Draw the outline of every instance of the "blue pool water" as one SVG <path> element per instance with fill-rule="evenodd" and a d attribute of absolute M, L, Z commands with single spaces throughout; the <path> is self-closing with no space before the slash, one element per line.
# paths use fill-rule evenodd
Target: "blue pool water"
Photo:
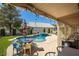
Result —
<path fill-rule="evenodd" d="M 35 42 L 42 42 L 46 40 L 45 37 L 49 35 L 44 33 L 43 33 L 39 33 L 41 34 L 30 36 L 26 36 L 18 38 L 17 39 L 23 42 L 25 42 L 25 40 L 29 41 L 27 40 L 30 39 L 34 41 Z"/>

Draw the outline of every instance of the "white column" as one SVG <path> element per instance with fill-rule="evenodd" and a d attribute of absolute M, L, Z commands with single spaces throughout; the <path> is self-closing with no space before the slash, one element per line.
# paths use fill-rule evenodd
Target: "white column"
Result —
<path fill-rule="evenodd" d="M 62 44 L 61 38 L 60 29 L 59 25 L 60 25 L 58 21 L 57 28 L 57 36 L 58 46 L 61 46 Z"/>

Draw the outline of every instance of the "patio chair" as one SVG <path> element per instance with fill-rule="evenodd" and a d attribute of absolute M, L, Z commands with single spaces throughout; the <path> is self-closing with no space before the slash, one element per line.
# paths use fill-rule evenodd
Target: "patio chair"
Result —
<path fill-rule="evenodd" d="M 57 49 L 58 53 L 62 53 L 61 52 L 64 47 L 65 46 L 58 46 Z"/>
<path fill-rule="evenodd" d="M 13 45 L 13 56 L 14 54 L 14 50 L 16 50 L 16 54 L 18 55 L 18 53 L 22 51 L 22 47 L 20 43 L 18 42 L 14 42 Z"/>
<path fill-rule="evenodd" d="M 54 52 L 48 52 L 44 55 L 47 56 L 55 56 L 56 53 Z"/>
<path fill-rule="evenodd" d="M 26 49 L 27 51 L 28 49 L 31 56 L 31 51 L 32 43 L 26 43 L 24 47 L 24 54 L 26 54 Z"/>

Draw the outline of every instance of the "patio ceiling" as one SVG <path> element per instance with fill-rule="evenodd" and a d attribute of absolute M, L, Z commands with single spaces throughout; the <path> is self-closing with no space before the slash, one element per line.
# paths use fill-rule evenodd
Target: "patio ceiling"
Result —
<path fill-rule="evenodd" d="M 79 23 L 79 4 L 77 3 L 31 3 L 33 4 L 23 3 L 24 4 L 20 3 L 18 4 L 14 4 L 14 5 L 22 7 L 26 9 L 28 9 L 36 13 L 38 13 L 42 15 L 46 16 L 50 18 L 53 18 L 57 20 L 65 23 L 73 26 L 74 25 L 79 25 L 78 21 Z"/>

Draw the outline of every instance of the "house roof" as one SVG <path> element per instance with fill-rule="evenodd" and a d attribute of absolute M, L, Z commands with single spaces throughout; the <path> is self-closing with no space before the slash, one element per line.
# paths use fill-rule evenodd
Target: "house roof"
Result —
<path fill-rule="evenodd" d="M 38 22 L 28 22 L 27 25 L 27 27 L 36 27 L 47 28 L 54 28 L 54 26 L 48 23 L 44 23 Z M 21 28 L 24 28 L 24 25 L 26 24 L 22 23 L 21 26 Z"/>
<path fill-rule="evenodd" d="M 33 27 L 40 27 L 49 28 L 53 28 L 54 26 L 48 23 L 44 23 L 36 22 L 30 22 L 26 24 L 28 25 L 26 26 Z"/>

